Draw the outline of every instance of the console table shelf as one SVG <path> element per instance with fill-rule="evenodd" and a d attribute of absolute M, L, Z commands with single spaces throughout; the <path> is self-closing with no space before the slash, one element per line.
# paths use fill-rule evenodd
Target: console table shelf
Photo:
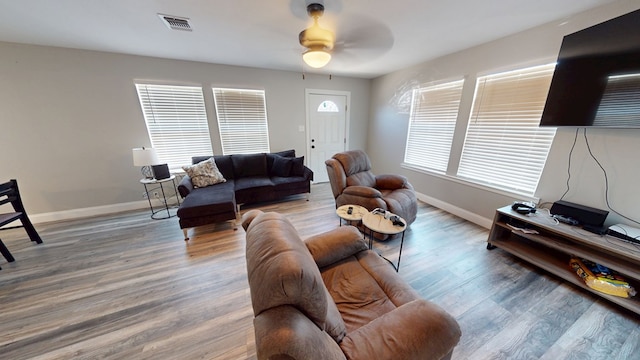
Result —
<path fill-rule="evenodd" d="M 497 210 L 489 236 L 487 248 L 498 247 L 522 259 L 578 286 L 636 313 L 640 315 L 640 301 L 637 297 L 623 298 L 602 293 L 589 288 L 570 268 L 569 261 L 571 257 L 585 258 L 615 270 L 621 274 L 636 290 L 640 290 L 640 246 L 628 243 L 614 237 L 592 234 L 578 227 L 560 223 L 556 224 L 549 216 L 539 213 L 527 215 L 520 214 L 512 210 L 510 205 Z M 514 228 L 521 228 L 535 230 L 539 234 L 531 234 L 525 233 Z"/>

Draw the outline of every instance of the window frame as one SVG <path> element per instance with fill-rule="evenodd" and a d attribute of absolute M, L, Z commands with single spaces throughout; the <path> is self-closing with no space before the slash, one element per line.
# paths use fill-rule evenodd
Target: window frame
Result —
<path fill-rule="evenodd" d="M 459 115 L 465 78 L 432 83 L 413 90 L 405 150 L 404 163 L 409 166 L 444 174 L 451 159 L 451 151 L 457 122 Z M 434 96 L 430 99 L 429 95 Z"/>
<path fill-rule="evenodd" d="M 536 190 L 557 128 L 539 126 L 555 64 L 551 63 L 477 77 L 473 101 L 456 174 L 456 178 L 499 190 L 533 196 Z M 517 102 L 506 102 L 486 103 L 491 97 L 506 98 L 509 90 L 509 97 L 524 96 Z M 522 88 L 524 79 L 533 83 L 540 82 L 534 87 Z M 486 94 L 487 89 L 495 93 Z M 521 104 L 519 108 L 514 108 L 515 104 Z M 532 96 L 528 100 L 525 95 Z"/>
<path fill-rule="evenodd" d="M 237 154 L 266 153 L 270 152 L 268 123 L 265 90 L 212 87 L 215 108 L 220 139 L 223 155 Z"/>
<path fill-rule="evenodd" d="M 143 82 L 135 82 L 139 102 L 152 147 L 156 150 L 159 160 L 163 163 L 167 163 L 171 172 L 181 172 L 181 166 L 190 165 L 192 156 L 208 156 L 213 155 L 213 150 L 202 86 L 184 85 L 174 85 Z"/>

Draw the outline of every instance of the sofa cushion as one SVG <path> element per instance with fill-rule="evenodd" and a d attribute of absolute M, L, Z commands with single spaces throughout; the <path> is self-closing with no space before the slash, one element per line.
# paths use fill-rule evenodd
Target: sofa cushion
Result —
<path fill-rule="evenodd" d="M 220 183 L 225 182 L 226 180 L 217 168 L 213 158 L 208 159 L 191 166 L 183 166 L 182 168 L 190 178 L 194 187 L 199 188 L 217 184 Z"/>
<path fill-rule="evenodd" d="M 290 176 L 294 158 L 290 158 L 284 157 L 278 155 L 274 155 L 273 160 L 273 164 L 270 169 L 270 174 L 273 176 L 286 177 Z"/>
<path fill-rule="evenodd" d="M 196 188 L 184 199 L 178 210 L 177 214 L 181 219 L 220 214 L 228 212 L 235 212 L 234 182 L 232 179 L 230 181 L 202 188 Z"/>
<path fill-rule="evenodd" d="M 237 203 L 240 204 L 259 201 L 267 201 L 275 199 L 274 189 L 274 185 L 270 178 L 259 176 L 253 176 L 251 177 L 241 177 L 235 179 L 235 194 Z"/>
<path fill-rule="evenodd" d="M 322 274 L 323 281 L 342 316 L 347 329 L 347 333 L 354 331 L 386 313 L 393 310 L 397 307 L 389 298 L 381 286 L 360 263 L 356 256 L 351 256 L 323 269 Z"/>
<path fill-rule="evenodd" d="M 235 180 L 235 192 L 250 189 L 259 189 L 263 190 L 268 189 L 273 187 L 273 183 L 270 178 L 266 177 L 256 176 L 248 177 L 239 178 Z"/>
<path fill-rule="evenodd" d="M 268 176 L 267 171 L 267 167 L 266 154 L 261 153 L 259 154 L 243 154 L 231 155 L 231 159 L 233 164 L 235 178 L 255 176 Z"/>

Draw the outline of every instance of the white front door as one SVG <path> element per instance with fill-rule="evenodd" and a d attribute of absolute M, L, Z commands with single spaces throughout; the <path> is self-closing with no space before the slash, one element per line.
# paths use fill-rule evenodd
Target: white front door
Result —
<path fill-rule="evenodd" d="M 333 92 L 329 90 L 307 90 L 306 98 L 307 106 L 307 124 L 308 132 L 307 142 L 308 166 L 314 173 L 314 183 L 328 182 L 328 177 L 325 164 L 325 160 L 329 159 L 336 153 L 346 151 L 348 110 L 349 93 L 341 92 Z"/>

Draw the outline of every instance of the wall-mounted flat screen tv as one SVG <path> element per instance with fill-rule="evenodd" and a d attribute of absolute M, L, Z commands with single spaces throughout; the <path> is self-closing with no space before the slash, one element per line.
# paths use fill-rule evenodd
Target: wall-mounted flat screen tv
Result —
<path fill-rule="evenodd" d="M 640 128 L 640 9 L 627 14 L 565 36 L 562 43 L 543 114 L 539 126 L 605 127 L 622 128 Z"/>

